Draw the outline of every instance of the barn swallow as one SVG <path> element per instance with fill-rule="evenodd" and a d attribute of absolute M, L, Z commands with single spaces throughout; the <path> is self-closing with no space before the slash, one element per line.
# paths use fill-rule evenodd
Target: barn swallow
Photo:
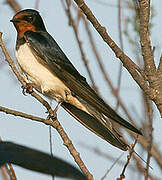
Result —
<path fill-rule="evenodd" d="M 26 82 L 31 84 L 37 91 L 50 98 L 54 99 L 69 113 L 83 125 L 96 134 L 108 142 L 122 150 L 128 150 L 129 145 L 125 143 L 120 134 L 116 131 L 111 122 L 112 120 L 134 132 L 141 135 L 143 134 L 136 128 L 117 114 L 109 105 L 105 103 L 103 99 L 89 86 L 86 80 L 76 69 L 58 45 L 51 35 L 47 32 L 44 24 L 42 19 L 40 15 L 36 10 L 30 9 L 25 9 L 15 14 L 11 21 L 14 25 L 17 31 L 16 53 L 17 63 L 19 69 Z"/>

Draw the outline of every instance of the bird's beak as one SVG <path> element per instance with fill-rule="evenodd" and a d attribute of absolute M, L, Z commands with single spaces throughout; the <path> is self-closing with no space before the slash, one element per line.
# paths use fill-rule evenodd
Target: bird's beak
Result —
<path fill-rule="evenodd" d="M 16 22 L 20 22 L 22 20 L 15 18 L 14 20 L 14 18 L 9 21 L 13 23 Z"/>

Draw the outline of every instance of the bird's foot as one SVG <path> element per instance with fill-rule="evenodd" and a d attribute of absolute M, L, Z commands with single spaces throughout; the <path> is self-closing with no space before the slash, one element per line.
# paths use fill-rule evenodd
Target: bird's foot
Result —
<path fill-rule="evenodd" d="M 50 120 L 51 117 L 52 120 L 57 119 L 57 112 L 59 108 L 62 103 L 63 102 L 59 102 L 56 107 L 53 111 L 52 115 L 50 114 L 47 116 L 46 120 Z M 45 113 L 49 113 L 48 111 Z"/>
<path fill-rule="evenodd" d="M 50 120 L 50 115 L 48 115 L 46 119 L 46 120 Z"/>
<path fill-rule="evenodd" d="M 53 120 L 57 119 L 57 113 L 53 111 L 53 113 L 52 114 L 48 114 L 47 118 L 45 119 L 47 120 L 51 120 L 49 119 Z M 48 111 L 44 113 L 50 113 Z"/>
<path fill-rule="evenodd" d="M 57 112 L 62 103 L 63 102 L 59 102 L 56 107 L 53 111 L 53 117 L 56 118 L 57 118 Z"/>
<path fill-rule="evenodd" d="M 57 109 L 55 108 L 53 112 L 53 117 L 56 118 L 57 118 Z"/>
<path fill-rule="evenodd" d="M 27 93 L 31 94 L 33 91 L 33 84 L 32 83 L 27 83 L 25 88 L 23 85 L 22 88 L 23 89 L 22 92 L 26 97 L 26 93 Z"/>

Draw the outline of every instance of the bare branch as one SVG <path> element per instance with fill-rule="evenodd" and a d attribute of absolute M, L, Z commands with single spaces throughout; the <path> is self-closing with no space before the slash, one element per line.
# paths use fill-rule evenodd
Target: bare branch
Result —
<path fill-rule="evenodd" d="M 146 170 L 141 163 L 139 158 L 135 155 L 133 153 L 133 158 L 135 161 L 139 171 L 144 174 Z M 150 179 L 151 180 L 160 180 L 160 178 L 157 178 L 153 176 L 149 173 L 148 174 L 148 175 Z"/>
<path fill-rule="evenodd" d="M 39 0 L 35 0 L 35 9 L 39 10 L 37 9 L 39 9 L 39 5 L 40 1 Z"/>
<path fill-rule="evenodd" d="M 133 154 L 135 145 L 136 145 L 137 141 L 137 139 L 136 139 L 134 144 L 132 146 L 129 151 L 130 151 L 129 155 L 127 157 L 127 162 L 126 162 L 122 172 L 119 179 L 118 177 L 117 180 L 121 180 L 125 178 L 125 175 L 124 175 L 127 167 Z"/>
<path fill-rule="evenodd" d="M 81 146 L 94 153 L 102 157 L 114 162 L 117 159 L 115 158 L 111 155 L 107 153 L 102 152 L 101 150 L 96 147 L 97 148 L 93 147 L 92 147 L 86 144 L 81 142 L 81 144 L 80 142 Z M 133 153 L 133 158 L 135 161 L 137 166 L 131 165 L 130 163 L 129 167 L 131 171 L 132 170 L 134 172 L 138 170 L 139 170 L 140 173 L 144 174 L 146 169 L 144 167 L 141 162 L 141 159 L 134 154 Z M 153 177 L 149 172 L 148 176 L 149 175 L 150 180 L 161 180 L 155 177 Z M 122 160 L 118 160 L 118 162 L 117 163 L 122 166 L 126 163 Z M 140 175 L 141 177 L 141 174 Z"/>
<path fill-rule="evenodd" d="M 149 97 L 146 97 L 147 108 L 148 112 L 148 129 L 149 137 L 147 150 L 148 152 L 147 161 L 145 175 L 145 180 L 148 180 L 149 174 L 148 176 L 149 172 L 149 167 L 151 155 L 151 151 L 153 139 L 152 133 L 153 131 L 152 123 L 153 119 L 153 112 L 152 105 L 152 101 L 147 98 Z"/>
<path fill-rule="evenodd" d="M 5 166 L 4 166 L 0 168 L 0 172 L 3 179 L 4 180 L 9 180 L 8 171 L 7 167 Z"/>
<path fill-rule="evenodd" d="M 121 15 L 122 11 L 121 0 L 118 0 L 118 27 L 119 35 L 120 45 L 122 52 L 124 49 L 123 40 L 122 35 L 122 31 L 121 20 L 122 22 Z M 122 69 L 123 67 L 121 61 L 120 63 L 119 70 L 118 79 L 118 83 L 117 83 L 118 85 L 117 90 L 118 95 L 119 93 L 121 84 L 122 74 Z M 119 106 L 119 102 L 117 98 L 116 110 L 117 110 Z"/>
<path fill-rule="evenodd" d="M 149 34 L 149 29 L 148 24 L 149 26 L 150 10 L 150 0 L 137 0 L 139 1 L 140 11 L 140 39 L 142 54 L 144 60 L 145 68 L 145 69 L 147 72 L 148 79 L 151 80 L 150 77 L 150 76 L 155 75 L 156 69 L 154 62 L 154 58 L 152 49 Z"/>
<path fill-rule="evenodd" d="M 11 114 L 15 116 L 16 116 L 25 117 L 23 118 L 34 120 L 40 122 L 44 122 L 45 120 L 46 119 L 42 118 L 31 115 L 18 111 L 10 109 L 0 106 L 0 110 L 1 112 L 5 112 L 7 114 Z"/>
<path fill-rule="evenodd" d="M 12 9 L 16 12 L 20 11 L 22 8 L 21 7 L 16 0 L 6 0 L 6 1 Z"/>
<path fill-rule="evenodd" d="M 8 163 L 9 171 L 10 169 L 11 174 L 10 178 L 13 180 L 17 180 L 17 178 L 14 170 L 12 165 L 10 164 L 12 163 Z"/>
<path fill-rule="evenodd" d="M 123 152 L 113 163 L 110 168 L 109 168 L 105 174 L 101 179 L 102 180 L 104 180 L 108 174 L 115 165 L 117 162 L 118 164 L 118 162 L 123 155 L 125 153 Z"/>

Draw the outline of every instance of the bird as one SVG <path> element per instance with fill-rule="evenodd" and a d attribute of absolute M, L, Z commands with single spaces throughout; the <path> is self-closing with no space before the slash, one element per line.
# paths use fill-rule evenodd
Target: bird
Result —
<path fill-rule="evenodd" d="M 87 82 L 85 77 L 81 75 L 77 69 L 73 65 L 54 39 L 47 31 L 44 23 L 42 18 L 40 14 L 37 10 L 33 9 L 25 9 L 16 13 L 10 21 L 11 21 L 16 29 L 17 33 L 16 50 L 16 58 L 17 64 L 19 71 L 26 82 L 39 92 L 48 98 L 53 99 L 58 103 L 54 111 L 57 112 L 58 108 L 61 106 L 72 116 L 88 129 L 94 133 L 114 146 L 124 151 L 128 150 L 129 146 L 124 140 L 121 134 L 117 131 L 113 125 L 112 121 L 113 121 L 126 128 L 142 136 L 142 132 L 132 125 L 115 112 L 90 86 Z"/>

